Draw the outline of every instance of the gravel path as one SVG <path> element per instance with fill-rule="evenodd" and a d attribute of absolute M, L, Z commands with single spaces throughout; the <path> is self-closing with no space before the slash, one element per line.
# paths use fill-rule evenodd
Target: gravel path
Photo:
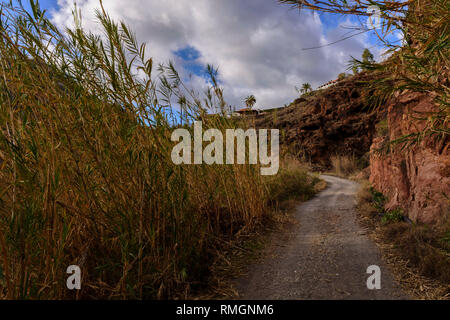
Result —
<path fill-rule="evenodd" d="M 389 270 L 381 260 L 379 250 L 366 234 L 365 230 L 357 223 L 355 207 L 355 195 L 358 189 L 358 184 L 348 180 L 330 176 L 321 176 L 328 184 L 328 188 L 320 193 L 314 199 L 297 206 L 295 216 L 299 223 L 289 229 L 288 234 L 275 236 L 268 250 L 269 256 L 249 267 L 248 277 L 236 280 L 236 286 L 241 299 L 380 299 L 406 299 L 407 297 L 395 282 Z M 378 265 L 381 270 L 381 290 L 368 290 L 366 283 L 369 276 L 366 272 L 369 265 Z"/>

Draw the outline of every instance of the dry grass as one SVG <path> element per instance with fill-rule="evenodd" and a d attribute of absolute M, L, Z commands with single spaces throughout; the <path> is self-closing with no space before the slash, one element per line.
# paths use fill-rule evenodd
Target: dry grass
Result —
<path fill-rule="evenodd" d="M 316 184 L 314 189 L 316 193 L 320 192 L 326 189 L 328 186 L 327 182 L 325 180 L 321 180 Z"/>
<path fill-rule="evenodd" d="M 191 297 L 198 299 L 237 299 L 239 295 L 234 286 L 233 281 L 246 273 L 248 266 L 264 256 L 273 241 L 274 237 L 284 237 L 288 229 L 292 228 L 298 221 L 293 217 L 292 211 L 300 202 L 308 200 L 316 193 L 326 188 L 327 184 L 315 176 L 311 176 L 306 173 L 309 167 L 292 158 L 285 158 L 282 164 L 283 174 L 268 178 L 269 182 L 268 187 L 273 192 L 270 200 L 271 214 L 266 216 L 264 222 L 256 229 L 251 232 L 242 232 L 234 242 L 226 243 L 217 253 L 211 268 L 212 272 L 207 285 Z M 285 185 L 280 188 L 281 183 Z"/>
<path fill-rule="evenodd" d="M 331 174 L 333 174 L 340 177 L 348 177 L 354 173 L 358 170 L 358 164 L 357 160 L 355 156 L 347 156 L 335 155 L 337 156 L 333 156 L 330 158 L 332 165 L 333 170 L 332 168 Z"/>
<path fill-rule="evenodd" d="M 371 230 L 371 236 L 380 248 L 384 259 L 392 270 L 397 280 L 412 298 L 421 299 L 450 299 L 450 244 L 448 238 L 450 227 L 448 219 L 432 226 L 409 224 L 405 222 L 396 222 L 392 223 L 382 222 L 379 200 L 375 200 L 367 182 L 358 195 L 358 207 L 360 222 Z"/>
<path fill-rule="evenodd" d="M 226 106 L 212 67 L 208 68 L 211 86 L 205 96 L 186 86 L 171 63 L 160 67 L 156 76 L 151 59 L 125 24 L 115 23 L 104 10 L 97 13 L 97 19 L 105 37 L 84 32 L 77 20 L 77 29 L 61 34 L 34 5 L 31 16 L 21 8 L 2 4 L 0 46 L 0 299 L 143 299 L 186 298 L 207 282 L 215 260 L 228 248 L 239 247 L 242 239 L 261 229 L 262 225 L 270 221 L 272 211 L 293 193 L 295 197 L 306 198 L 312 195 L 315 181 L 302 170 L 282 168 L 279 176 L 263 179 L 258 165 L 174 165 L 170 155 L 174 144 L 170 141 L 171 131 L 181 125 L 192 132 L 192 121 L 203 117 L 208 109 L 221 110 Z M 77 292 L 66 290 L 67 265 L 80 265 L 82 272 L 82 288 Z M 221 130 L 238 126 L 233 120 L 219 115 L 204 122 L 203 129 L 214 128 Z"/>
<path fill-rule="evenodd" d="M 314 187 L 320 180 L 316 175 L 312 176 L 308 174 L 307 167 L 294 158 L 286 157 L 282 162 L 281 168 L 276 176 L 268 177 L 266 183 L 269 202 L 274 206 L 292 199 L 299 199 L 303 201 L 310 199 L 315 193 Z"/>

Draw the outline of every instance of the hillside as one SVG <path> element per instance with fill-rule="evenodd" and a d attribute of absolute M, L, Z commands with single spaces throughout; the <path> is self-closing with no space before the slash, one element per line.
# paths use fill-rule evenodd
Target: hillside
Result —
<path fill-rule="evenodd" d="M 427 115 L 438 110 L 432 98 L 426 94 L 405 90 L 383 101 L 374 89 L 369 89 L 368 83 L 376 77 L 374 73 L 365 72 L 348 78 L 327 89 L 315 91 L 308 96 L 304 95 L 286 107 L 257 119 L 256 124 L 260 127 L 272 127 L 280 129 L 284 149 L 298 157 L 311 162 L 313 167 L 320 169 L 330 169 L 332 156 L 349 156 L 354 158 L 360 170 L 370 165 L 370 180 L 375 188 L 387 196 L 386 209 L 391 210 L 398 208 L 412 220 L 427 223 L 439 221 L 448 215 L 449 205 L 450 167 L 449 140 L 447 135 L 441 136 L 426 137 L 418 143 L 394 143 L 397 141 L 424 130 L 427 125 Z M 377 108 L 373 108 L 374 102 L 379 102 Z"/>
<path fill-rule="evenodd" d="M 273 127 L 281 130 L 281 142 L 288 151 L 299 157 L 311 162 L 315 166 L 322 169 L 330 167 L 331 163 L 330 158 L 335 155 L 353 155 L 357 158 L 361 158 L 369 151 L 375 132 L 376 123 L 385 117 L 385 113 L 381 110 L 375 111 L 370 106 L 373 92 L 367 88 L 367 82 L 374 76 L 364 73 L 347 78 L 328 88 L 312 92 L 310 95 L 304 95 L 293 102 L 287 107 L 263 116 L 256 121 L 257 127 Z"/>

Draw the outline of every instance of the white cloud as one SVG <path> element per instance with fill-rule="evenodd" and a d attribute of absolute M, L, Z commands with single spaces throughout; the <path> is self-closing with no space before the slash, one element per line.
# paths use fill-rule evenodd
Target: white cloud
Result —
<path fill-rule="evenodd" d="M 174 55 L 175 51 L 191 46 L 200 52 L 199 63 L 210 64 L 219 67 L 220 79 L 225 90 L 225 96 L 228 102 L 239 107 L 243 105 L 243 99 L 251 93 L 257 97 L 257 107 L 265 108 L 281 106 L 292 101 L 296 96 L 294 86 L 308 81 L 314 87 L 334 78 L 341 72 L 345 71 L 350 55 L 360 56 L 364 47 L 368 47 L 366 36 L 361 35 L 333 45 L 311 50 L 302 49 L 322 45 L 341 39 L 347 31 L 340 27 L 328 30 L 317 14 L 292 10 L 287 6 L 280 5 L 276 0 L 267 1 L 255 0 L 125 0 L 103 0 L 104 6 L 113 18 L 125 20 L 136 32 L 140 41 L 147 42 L 148 53 L 158 62 L 166 62 L 170 59 L 175 60 L 178 68 L 182 67 L 182 60 Z M 59 26 L 70 26 L 72 19 L 73 0 L 58 0 L 59 10 L 53 12 L 53 20 Z M 77 4 L 82 13 L 84 26 L 95 30 L 94 8 L 98 8 L 99 0 L 78 0 Z M 195 85 L 203 82 L 198 77 L 194 77 Z"/>

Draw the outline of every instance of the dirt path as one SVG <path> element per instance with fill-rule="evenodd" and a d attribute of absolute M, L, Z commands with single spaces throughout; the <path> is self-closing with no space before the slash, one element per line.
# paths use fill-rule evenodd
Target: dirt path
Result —
<path fill-rule="evenodd" d="M 403 299 L 407 298 L 395 282 L 389 270 L 381 260 L 379 251 L 366 234 L 365 230 L 357 223 L 355 208 L 355 196 L 359 185 L 351 181 L 330 176 L 322 176 L 328 183 L 328 188 L 320 193 L 314 199 L 297 206 L 295 216 L 299 223 L 291 228 L 289 234 L 276 236 L 269 248 L 271 255 L 249 268 L 248 276 L 237 281 L 236 286 L 241 299 Z M 370 275 L 365 272 L 370 265 L 378 265 L 381 269 L 381 290 L 368 290 L 366 283 L 367 279 Z"/>

